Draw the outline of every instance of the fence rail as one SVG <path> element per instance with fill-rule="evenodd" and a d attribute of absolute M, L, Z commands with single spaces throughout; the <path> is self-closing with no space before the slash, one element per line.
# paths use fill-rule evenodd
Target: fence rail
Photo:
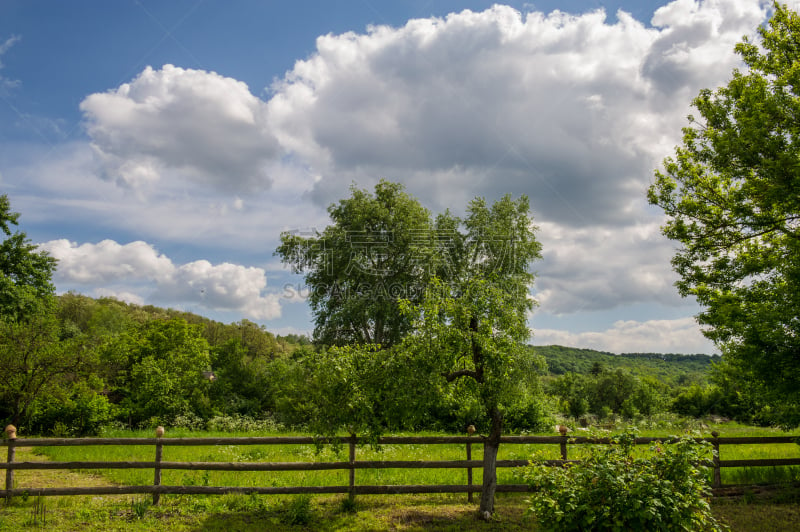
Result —
<path fill-rule="evenodd" d="M 359 494 L 466 493 L 470 502 L 472 495 L 481 491 L 481 486 L 472 483 L 472 470 L 483 466 L 482 460 L 471 460 L 472 445 L 483 445 L 482 436 L 384 437 L 378 439 L 378 444 L 424 444 L 428 445 L 465 444 L 466 460 L 411 461 L 395 460 L 356 461 L 356 445 L 372 441 L 356 437 L 332 438 L 290 437 L 164 438 L 161 426 L 157 430 L 157 438 L 17 438 L 16 429 L 9 425 L 6 440 L 0 440 L 0 444 L 7 446 L 7 461 L 0 463 L 0 469 L 6 469 L 5 497 L 9 499 L 23 494 L 44 495 L 85 495 L 152 494 L 154 504 L 158 503 L 161 494 L 210 494 L 245 493 L 270 494 L 347 494 L 351 497 Z M 175 462 L 161 460 L 164 446 L 271 445 L 314 445 L 345 442 L 349 447 L 349 460 L 338 462 Z M 294 471 L 349 470 L 348 485 L 322 486 L 245 487 L 235 486 L 166 486 L 161 484 L 162 470 L 243 471 Z M 153 485 L 55 488 L 14 488 L 14 470 L 152 469 L 154 473 Z M 129 445 L 154 447 L 155 461 L 117 461 L 15 462 L 15 449 L 21 447 L 67 446 L 86 446 L 92 445 Z M 355 471 L 367 469 L 427 469 L 432 468 L 467 469 L 467 484 L 449 485 L 358 485 L 355 481 Z M 795 443 L 798 439 L 794 437 L 721 437 L 715 432 L 712 436 L 695 440 L 710 442 L 714 448 L 713 459 L 704 463 L 713 470 L 713 488 L 722 488 L 720 469 L 730 467 L 800 466 L 800 458 L 741 460 L 719 460 L 720 445 Z M 561 460 L 547 460 L 547 465 L 558 466 L 575 462 L 568 459 L 568 445 L 611 444 L 612 438 L 568 437 L 563 430 L 560 436 L 503 436 L 500 443 L 511 444 L 548 444 L 560 446 Z M 528 486 L 523 484 L 498 484 L 497 492 L 528 492 Z M 527 466 L 528 460 L 497 460 L 497 468 Z M 676 441 L 670 438 L 643 437 L 635 439 L 636 445 Z"/>

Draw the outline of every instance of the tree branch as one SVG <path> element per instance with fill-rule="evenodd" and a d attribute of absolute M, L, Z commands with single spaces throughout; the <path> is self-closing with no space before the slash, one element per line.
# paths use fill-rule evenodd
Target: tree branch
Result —
<path fill-rule="evenodd" d="M 449 373 L 445 372 L 440 374 L 446 378 L 447 382 L 451 382 L 457 378 L 466 376 L 471 377 L 480 383 L 478 372 L 471 370 L 463 369 L 453 372 Z"/>

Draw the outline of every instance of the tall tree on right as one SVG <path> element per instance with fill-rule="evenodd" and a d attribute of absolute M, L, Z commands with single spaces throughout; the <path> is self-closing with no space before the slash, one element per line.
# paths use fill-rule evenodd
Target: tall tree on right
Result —
<path fill-rule="evenodd" d="M 690 125 L 683 129 L 683 144 L 664 163 L 648 193 L 650 203 L 662 207 L 669 218 L 663 228 L 666 236 L 681 243 L 671 263 L 681 279 L 676 284 L 682 296 L 694 295 L 704 309 L 697 317 L 706 335 L 721 349 L 726 372 L 757 391 L 764 408 L 763 419 L 787 426 L 800 426 L 800 16 L 777 2 L 768 26 L 759 28 L 759 43 L 745 39 L 735 47 L 748 68 L 744 71 L 734 70 L 730 83 L 713 92 L 705 88 L 692 103 L 702 118 L 689 117 Z"/>

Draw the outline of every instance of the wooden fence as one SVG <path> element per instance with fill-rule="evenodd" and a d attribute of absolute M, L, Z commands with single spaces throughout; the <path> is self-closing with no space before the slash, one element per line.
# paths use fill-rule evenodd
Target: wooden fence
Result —
<path fill-rule="evenodd" d="M 161 494 L 216 494 L 239 493 L 276 494 L 347 494 L 352 497 L 358 494 L 447 493 L 467 493 L 470 502 L 473 494 L 481 492 L 481 486 L 472 483 L 472 468 L 482 468 L 482 460 L 471 460 L 472 445 L 482 445 L 484 439 L 479 436 L 381 437 L 377 443 L 386 445 L 421 444 L 429 445 L 464 444 L 466 459 L 434 461 L 356 461 L 356 446 L 369 441 L 356 437 L 342 438 L 337 442 L 349 445 L 349 459 L 345 462 L 174 462 L 162 460 L 163 446 L 284 445 L 335 443 L 331 440 L 308 437 L 232 437 L 210 438 L 164 438 L 160 426 L 156 438 L 17 438 L 15 429 L 9 426 L 7 439 L 0 441 L 8 450 L 6 463 L 0 462 L 0 469 L 6 469 L 5 494 L 7 498 L 23 495 L 93 495 L 116 494 L 152 494 L 154 504 L 158 503 Z M 162 470 L 249 471 L 290 471 L 349 470 L 349 485 L 323 486 L 246 487 L 230 486 L 169 486 L 160 484 Z M 14 470 L 73 469 L 151 469 L 154 473 L 153 485 L 44 488 L 14 488 Z M 83 446 L 88 445 L 152 445 L 154 449 L 154 462 L 125 461 L 109 462 L 74 461 L 70 462 L 15 462 L 15 449 L 20 447 Z M 356 471 L 362 469 L 390 469 L 394 468 L 438 468 L 467 469 L 467 483 L 463 485 L 357 485 Z M 713 468 L 713 487 L 721 488 L 720 469 L 728 467 L 800 466 L 800 458 L 745 460 L 720 460 L 719 455 L 720 445 L 795 443 L 796 437 L 719 437 L 716 432 L 710 437 L 696 440 L 710 442 L 714 449 L 713 460 L 705 464 Z M 560 446 L 561 459 L 548 461 L 548 465 L 559 466 L 576 461 L 568 459 L 568 445 L 611 444 L 611 438 L 568 437 L 563 431 L 560 436 L 503 436 L 501 444 L 548 444 Z M 526 484 L 497 484 L 497 492 L 523 492 L 529 489 Z M 497 468 L 527 466 L 528 460 L 497 460 Z M 669 438 L 643 437 L 635 439 L 635 444 L 650 444 L 656 442 L 670 442 Z"/>

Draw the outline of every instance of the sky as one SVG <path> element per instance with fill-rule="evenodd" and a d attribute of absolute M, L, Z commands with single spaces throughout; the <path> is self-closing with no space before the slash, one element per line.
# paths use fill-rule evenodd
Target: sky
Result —
<path fill-rule="evenodd" d="M 647 203 L 646 192 L 664 158 L 674 153 L 699 90 L 723 86 L 741 63 L 732 48 L 770 18 L 771 1 L 741 0 L 480 2 L 427 0 L 283 1 L 75 1 L 1 0 L 0 5 L 0 193 L 7 194 L 29 238 L 60 261 L 54 279 L 59 294 L 68 291 L 190 311 L 228 323 L 248 319 L 277 334 L 310 333 L 314 326 L 302 277 L 290 272 L 274 254 L 281 232 L 320 230 L 329 223 L 326 206 L 349 195 L 351 185 L 371 190 L 380 178 L 399 182 L 430 211 L 462 213 L 472 198 L 528 195 L 543 248 L 531 294 L 540 303 L 529 319 L 535 345 L 556 344 L 615 352 L 716 353 L 693 318 L 701 310 L 693 299 L 679 297 L 669 262 L 677 246 L 662 235 L 663 212 Z"/>

